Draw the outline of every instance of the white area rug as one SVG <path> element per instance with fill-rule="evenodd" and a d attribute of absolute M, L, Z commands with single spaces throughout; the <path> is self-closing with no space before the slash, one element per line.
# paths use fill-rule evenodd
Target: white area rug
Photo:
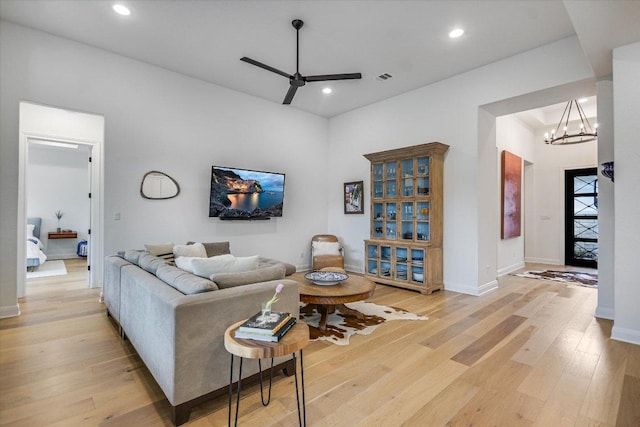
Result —
<path fill-rule="evenodd" d="M 597 287 L 598 281 L 598 277 L 597 273 L 570 271 L 542 270 L 544 271 L 526 271 L 522 273 L 512 274 L 516 276 L 535 279 L 549 280 L 587 287 Z"/>
<path fill-rule="evenodd" d="M 36 278 L 56 276 L 66 275 L 67 271 L 63 260 L 48 260 L 36 268 L 34 272 L 27 271 L 26 276 L 27 279 Z"/>
<path fill-rule="evenodd" d="M 328 315 L 326 331 L 320 331 L 318 327 L 320 315 L 317 311 L 309 309 L 309 306 L 303 306 L 300 310 L 300 316 L 310 327 L 310 335 L 311 341 L 328 341 L 338 345 L 348 345 L 350 336 L 355 334 L 366 335 L 372 334 L 378 326 L 386 321 L 401 320 L 427 320 L 428 317 L 422 316 L 392 307 L 385 306 L 363 301 L 345 304 L 349 308 L 357 311 L 363 314 L 362 318 L 348 314 L 341 313 L 338 308 L 335 312 Z"/>

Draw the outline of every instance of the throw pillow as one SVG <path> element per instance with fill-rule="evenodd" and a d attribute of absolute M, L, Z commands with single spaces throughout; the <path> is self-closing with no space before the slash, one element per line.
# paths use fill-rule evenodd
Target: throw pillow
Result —
<path fill-rule="evenodd" d="M 223 242 L 203 242 L 207 255 L 205 256 L 210 257 L 217 256 L 226 254 L 230 254 L 230 244 L 227 240 Z M 188 245 L 194 244 L 196 242 L 187 242 Z"/>
<path fill-rule="evenodd" d="M 34 236 L 33 232 L 34 234 L 35 225 L 33 224 L 27 224 L 27 238 L 31 237 L 35 237 Z"/>
<path fill-rule="evenodd" d="M 284 279 L 286 270 L 283 264 L 269 267 L 261 268 L 251 271 L 246 272 L 224 273 L 215 273 L 210 276 L 210 280 L 216 283 L 219 289 L 223 289 L 255 283 L 265 282 L 266 281 Z"/>
<path fill-rule="evenodd" d="M 195 257 L 206 258 L 207 254 L 204 245 L 201 243 L 195 243 L 191 245 L 175 245 L 173 248 L 173 254 L 175 258 L 184 257 Z"/>
<path fill-rule="evenodd" d="M 193 274 L 194 273 L 192 263 L 193 259 L 199 259 L 195 257 L 190 257 L 182 256 L 175 259 L 175 263 L 178 268 L 185 271 Z"/>
<path fill-rule="evenodd" d="M 161 244 L 145 244 L 145 248 L 147 252 L 158 257 L 162 259 L 166 262 L 170 263 L 174 261 L 174 257 L 173 252 L 174 243 L 172 241 L 171 243 Z"/>
<path fill-rule="evenodd" d="M 339 242 L 331 242 L 314 241 L 312 244 L 313 254 L 314 256 L 321 255 L 340 255 L 340 246 Z"/>
<path fill-rule="evenodd" d="M 206 258 L 197 258 L 192 260 L 192 265 L 194 274 L 203 277 L 209 278 L 212 274 L 217 273 L 244 272 L 254 270 L 258 267 L 259 256 L 243 257 L 238 257 L 228 254 Z"/>
<path fill-rule="evenodd" d="M 156 274 L 158 278 L 177 290 L 182 293 L 187 295 L 211 291 L 217 290 L 218 288 L 216 284 L 210 280 L 195 276 L 179 269 L 165 264 L 158 268 Z"/>

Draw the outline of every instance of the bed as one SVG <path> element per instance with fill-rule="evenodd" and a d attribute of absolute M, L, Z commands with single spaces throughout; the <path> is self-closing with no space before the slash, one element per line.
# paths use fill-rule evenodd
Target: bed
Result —
<path fill-rule="evenodd" d="M 40 240 L 41 222 L 41 218 L 37 217 L 32 218 L 27 218 L 27 228 L 26 251 L 26 262 L 27 270 L 32 271 L 41 264 L 44 263 L 47 258 L 42 250 L 44 246 Z"/>

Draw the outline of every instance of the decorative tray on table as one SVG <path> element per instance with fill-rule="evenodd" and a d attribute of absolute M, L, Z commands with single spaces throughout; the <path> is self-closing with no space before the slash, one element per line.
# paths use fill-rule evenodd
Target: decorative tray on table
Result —
<path fill-rule="evenodd" d="M 345 280 L 349 277 L 348 274 L 339 272 L 327 271 L 313 271 L 313 272 L 306 273 L 304 277 L 309 280 L 313 283 L 317 285 L 326 286 L 335 285 Z"/>

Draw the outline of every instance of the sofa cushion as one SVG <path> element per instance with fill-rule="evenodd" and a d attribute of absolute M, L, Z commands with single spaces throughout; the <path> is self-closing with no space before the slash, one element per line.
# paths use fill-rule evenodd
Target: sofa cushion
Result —
<path fill-rule="evenodd" d="M 204 245 L 201 243 L 195 243 L 190 245 L 175 245 L 173 248 L 173 254 L 175 258 L 182 257 L 199 257 L 206 258 L 207 254 Z"/>
<path fill-rule="evenodd" d="M 194 274 L 193 270 L 192 261 L 194 259 L 199 259 L 196 257 L 190 257 L 183 256 L 176 258 L 175 263 L 178 268 L 185 271 Z"/>
<path fill-rule="evenodd" d="M 145 251 L 139 250 L 125 250 L 122 257 L 123 258 L 131 263 L 138 265 L 140 255 L 144 253 L 145 253 Z"/>
<path fill-rule="evenodd" d="M 263 282 L 273 280 L 284 279 L 286 269 L 284 265 L 275 265 L 273 266 L 267 267 L 245 272 L 215 273 L 210 276 L 211 280 L 216 283 L 219 289 L 223 289 L 255 283 Z"/>
<path fill-rule="evenodd" d="M 138 265 L 143 269 L 148 272 L 152 274 L 156 274 L 157 269 L 161 266 L 167 264 L 163 259 L 151 254 L 147 252 L 143 252 L 140 256 L 138 260 Z"/>
<path fill-rule="evenodd" d="M 165 261 L 170 263 L 174 261 L 174 257 L 173 252 L 174 242 L 162 244 L 145 244 L 146 251 L 153 255 L 157 256 Z"/>
<path fill-rule="evenodd" d="M 206 258 L 194 258 L 191 263 L 195 275 L 208 278 L 215 273 L 221 273 L 244 272 L 257 269 L 258 268 L 259 256 L 242 257 L 238 257 L 228 254 Z"/>
<path fill-rule="evenodd" d="M 206 252 L 206 257 L 210 257 L 228 254 L 230 254 L 230 244 L 227 240 L 223 242 L 204 242 L 202 243 L 205 248 Z M 188 245 L 194 244 L 196 242 L 187 242 Z"/>
<path fill-rule="evenodd" d="M 285 275 L 288 276 L 296 272 L 296 266 L 292 264 L 280 261 L 272 258 L 260 257 L 259 260 L 258 267 L 259 269 L 263 268 L 277 265 L 281 265 L 285 267 Z"/>
<path fill-rule="evenodd" d="M 156 272 L 156 276 L 161 280 L 182 293 L 188 295 L 217 290 L 218 286 L 210 280 L 191 274 L 176 267 L 164 264 L 159 266 Z"/>

